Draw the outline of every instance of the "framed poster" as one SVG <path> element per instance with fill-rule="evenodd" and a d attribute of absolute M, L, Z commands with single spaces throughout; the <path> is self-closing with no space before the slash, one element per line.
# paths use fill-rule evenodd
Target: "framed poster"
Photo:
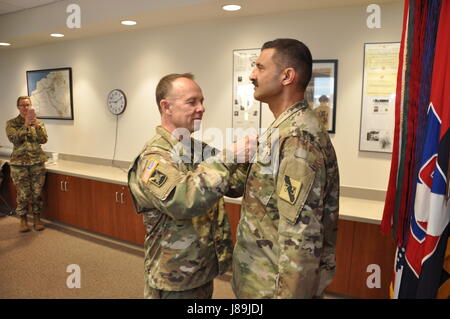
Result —
<path fill-rule="evenodd" d="M 336 113 L 337 80 L 337 74 L 338 60 L 313 60 L 313 67 L 311 80 L 305 92 L 305 96 L 310 106 L 316 113 L 319 117 L 322 123 L 329 133 L 335 133 Z"/>
<path fill-rule="evenodd" d="M 72 86 L 72 72 L 71 68 L 60 68 L 56 69 L 51 69 L 27 71 L 27 86 L 28 94 L 31 98 L 32 104 L 36 111 L 37 118 L 46 119 L 52 119 L 73 120 L 73 109 Z"/>
<path fill-rule="evenodd" d="M 250 82 L 249 77 L 260 53 L 260 49 L 242 49 L 240 50 L 233 50 L 233 83 L 232 122 L 233 132 L 235 132 L 239 129 L 247 130 L 250 129 L 254 129 L 258 133 L 261 125 L 261 103 L 254 99 L 254 85 Z M 236 135 L 233 133 L 233 140 L 236 141 Z"/>
<path fill-rule="evenodd" d="M 363 81 L 362 102 L 359 151 L 383 152 L 388 153 L 392 152 L 394 132 L 396 88 L 400 42 L 393 43 L 364 43 L 364 62 Z"/>

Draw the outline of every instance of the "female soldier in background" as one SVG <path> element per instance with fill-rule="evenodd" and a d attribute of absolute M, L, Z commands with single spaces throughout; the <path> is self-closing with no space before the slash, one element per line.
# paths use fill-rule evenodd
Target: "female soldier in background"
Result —
<path fill-rule="evenodd" d="M 20 96 L 17 100 L 17 107 L 20 113 L 18 116 L 8 121 L 6 127 L 6 132 L 9 140 L 14 146 L 10 161 L 12 179 L 17 189 L 17 205 L 16 212 L 20 219 L 20 232 L 26 232 L 30 230 L 27 221 L 27 215 L 30 204 L 34 218 L 34 229 L 40 231 L 45 228 L 40 221 L 40 216 L 43 206 L 43 202 L 41 194 L 45 179 L 45 163 L 47 157 L 41 147 L 41 144 L 46 144 L 48 137 L 44 124 L 40 121 L 36 119 L 36 115 L 29 96 Z"/>

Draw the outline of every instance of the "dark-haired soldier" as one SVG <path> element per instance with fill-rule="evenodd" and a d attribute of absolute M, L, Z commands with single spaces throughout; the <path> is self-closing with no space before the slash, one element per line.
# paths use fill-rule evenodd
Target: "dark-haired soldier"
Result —
<path fill-rule="evenodd" d="M 247 177 L 233 257 L 233 290 L 238 298 L 308 298 L 321 297 L 324 290 L 331 282 L 335 273 L 335 253 L 339 204 L 339 176 L 336 155 L 327 132 L 304 98 L 304 93 L 312 74 L 312 57 L 310 51 L 302 42 L 292 39 L 277 39 L 264 44 L 250 77 L 254 85 L 254 98 L 268 104 L 276 120 L 259 139 L 257 162 L 252 161 Z"/>

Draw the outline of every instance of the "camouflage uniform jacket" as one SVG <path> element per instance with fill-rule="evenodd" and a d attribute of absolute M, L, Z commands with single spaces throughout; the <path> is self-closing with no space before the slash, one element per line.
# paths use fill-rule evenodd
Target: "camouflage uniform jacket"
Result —
<path fill-rule="evenodd" d="M 212 280 L 229 269 L 231 265 L 232 246 L 229 222 L 225 212 L 223 198 L 224 194 L 235 197 L 242 196 L 243 185 L 237 188 L 228 180 L 235 178 L 229 176 L 235 171 L 236 180 L 244 178 L 245 174 L 234 165 L 226 166 L 222 163 L 193 163 L 193 152 L 178 146 L 183 145 L 160 125 L 156 130 L 157 134 L 147 142 L 142 152 L 134 161 L 128 173 L 128 182 L 134 201 L 137 212 L 143 214 L 147 232 L 145 242 L 145 267 L 146 279 L 151 288 L 169 291 L 181 291 L 196 288 Z M 196 141 L 204 152 L 206 145 Z M 195 140 L 191 139 L 193 146 Z"/>
<path fill-rule="evenodd" d="M 238 298 L 310 298 L 321 295 L 326 286 L 330 284 L 335 272 L 335 251 L 339 204 L 339 176 L 336 155 L 328 135 L 307 102 L 303 100 L 293 105 L 276 119 L 259 141 L 257 160 L 252 163 L 247 178 L 241 210 L 241 217 L 237 233 L 237 240 L 233 255 L 233 290 Z M 272 137 L 278 134 L 278 139 Z"/>
<path fill-rule="evenodd" d="M 47 160 L 47 157 L 42 149 L 40 144 L 46 144 L 48 137 L 44 124 L 38 120 L 36 126 L 25 127 L 25 120 L 19 114 L 17 117 L 8 121 L 6 127 L 6 132 L 9 140 L 13 145 L 13 151 L 11 155 L 10 165 L 17 165 L 28 166 L 43 163 Z"/>

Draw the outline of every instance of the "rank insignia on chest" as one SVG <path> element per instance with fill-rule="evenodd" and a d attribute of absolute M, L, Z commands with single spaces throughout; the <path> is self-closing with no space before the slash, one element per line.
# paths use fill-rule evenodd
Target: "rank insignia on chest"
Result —
<path fill-rule="evenodd" d="M 283 179 L 283 184 L 280 190 L 279 197 L 284 200 L 290 203 L 290 204 L 294 204 L 300 192 L 301 187 L 302 183 L 293 179 L 286 175 L 285 175 Z"/>
<path fill-rule="evenodd" d="M 149 181 L 159 187 L 160 187 L 164 184 L 167 179 L 167 176 L 158 170 L 155 170 L 155 171 L 151 177 Z"/>
<path fill-rule="evenodd" d="M 147 162 L 144 170 L 141 177 L 141 181 L 147 184 L 151 176 L 152 176 L 156 169 L 159 163 L 156 159 L 149 159 Z"/>

